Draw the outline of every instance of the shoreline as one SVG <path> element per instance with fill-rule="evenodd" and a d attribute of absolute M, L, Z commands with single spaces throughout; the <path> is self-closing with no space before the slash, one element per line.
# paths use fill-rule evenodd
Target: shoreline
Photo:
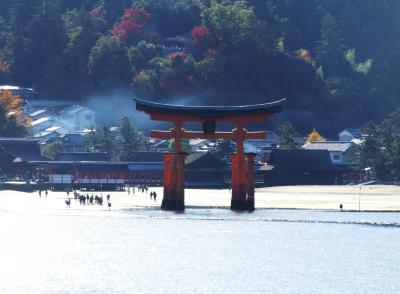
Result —
<path fill-rule="evenodd" d="M 256 209 L 297 210 L 341 211 L 339 205 L 343 205 L 343 213 L 348 212 L 400 212 L 400 186 L 389 185 L 355 186 L 286 186 L 262 188 L 256 189 L 255 198 Z M 162 187 L 150 187 L 147 194 L 136 191 L 135 194 L 124 192 L 113 192 L 103 191 L 104 202 L 103 206 L 95 205 L 81 205 L 73 199 L 73 193 L 68 198 L 65 192 L 56 192 L 50 191 L 47 199 L 43 194 L 40 198 L 37 192 L 29 193 L 6 190 L 0 192 L 0 210 L 52 210 L 56 209 L 69 210 L 108 211 L 106 195 L 110 193 L 112 206 L 111 211 L 140 208 L 151 208 L 160 209 L 162 198 Z M 226 189 L 217 190 L 199 189 L 186 189 L 185 194 L 186 209 L 229 209 L 231 197 L 230 191 Z M 150 191 L 154 191 L 158 194 L 157 201 L 150 200 L 149 195 Z M 83 191 L 82 194 L 97 195 L 101 196 L 101 192 L 87 192 Z M 66 207 L 64 200 L 71 198 L 71 208 Z"/>

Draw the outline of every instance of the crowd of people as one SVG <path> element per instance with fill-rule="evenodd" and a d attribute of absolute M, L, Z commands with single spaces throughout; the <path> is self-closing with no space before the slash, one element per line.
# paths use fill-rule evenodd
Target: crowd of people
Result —
<path fill-rule="evenodd" d="M 77 191 L 67 190 L 67 200 L 66 198 L 65 203 L 70 209 L 71 205 L 71 199 L 70 195 L 73 191 L 73 199 L 81 205 L 98 205 L 102 206 L 104 201 L 103 195 L 91 194 L 91 195 L 78 192 Z M 157 201 L 157 194 L 154 190 L 149 193 L 149 187 L 145 185 L 140 185 L 138 186 L 128 186 L 127 189 L 128 195 L 132 194 L 135 195 L 137 189 L 138 193 L 149 195 L 150 199 L 155 202 Z M 106 199 L 108 208 L 111 209 L 111 195 L 107 193 Z M 48 190 L 38 190 L 39 196 L 41 199 L 43 192 L 47 198 L 48 194 Z"/>

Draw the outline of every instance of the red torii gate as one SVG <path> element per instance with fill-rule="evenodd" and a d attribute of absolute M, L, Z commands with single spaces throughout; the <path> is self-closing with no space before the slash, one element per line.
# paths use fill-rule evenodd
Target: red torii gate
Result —
<path fill-rule="evenodd" d="M 231 210 L 242 211 L 254 211 L 254 153 L 244 153 L 244 140 L 249 139 L 266 139 L 267 132 L 248 132 L 244 127 L 246 122 L 261 122 L 267 120 L 274 113 L 281 112 L 283 100 L 263 104 L 240 106 L 191 106 L 173 105 L 150 102 L 134 98 L 137 110 L 147 113 L 152 120 L 173 122 L 174 127 L 168 131 L 151 130 L 151 137 L 162 139 L 175 139 L 173 152 L 164 153 L 164 192 L 162 204 L 162 210 L 182 211 L 185 209 L 184 200 L 184 168 L 186 153 L 181 151 L 181 140 L 202 138 L 207 139 L 218 139 L 235 140 L 238 150 L 232 156 L 232 187 Z M 230 132 L 215 132 L 216 122 L 232 123 L 237 127 Z M 184 122 L 197 122 L 203 124 L 203 131 L 187 131 L 181 127 Z"/>

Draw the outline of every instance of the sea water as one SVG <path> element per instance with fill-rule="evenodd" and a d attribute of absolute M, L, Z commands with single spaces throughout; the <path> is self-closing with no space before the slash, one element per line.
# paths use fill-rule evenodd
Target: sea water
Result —
<path fill-rule="evenodd" d="M 260 209 L 252 213 L 234 213 L 226 209 L 200 208 L 192 207 L 181 213 L 164 212 L 155 208 L 140 208 L 115 211 L 56 210 L 52 211 L 36 211 L 0 210 L 0 293 L 400 293 L 400 213 L 368 213 L 301 210 L 276 210 Z"/>

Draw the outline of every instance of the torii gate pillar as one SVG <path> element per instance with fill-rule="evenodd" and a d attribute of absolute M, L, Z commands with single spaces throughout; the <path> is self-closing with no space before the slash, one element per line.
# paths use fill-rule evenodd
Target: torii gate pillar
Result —
<path fill-rule="evenodd" d="M 254 183 L 255 179 L 254 174 L 254 163 L 255 153 L 247 153 L 241 156 L 237 153 L 231 154 L 232 166 L 232 175 L 231 179 L 232 183 L 232 187 L 231 210 L 240 211 L 254 211 L 255 207 L 254 194 Z"/>
<path fill-rule="evenodd" d="M 165 210 L 176 211 L 184 211 L 185 207 L 184 200 L 184 185 L 185 181 L 184 174 L 184 170 L 185 158 L 187 154 L 183 152 L 174 152 L 172 153 L 164 153 L 164 179 L 163 198 L 161 208 Z"/>

